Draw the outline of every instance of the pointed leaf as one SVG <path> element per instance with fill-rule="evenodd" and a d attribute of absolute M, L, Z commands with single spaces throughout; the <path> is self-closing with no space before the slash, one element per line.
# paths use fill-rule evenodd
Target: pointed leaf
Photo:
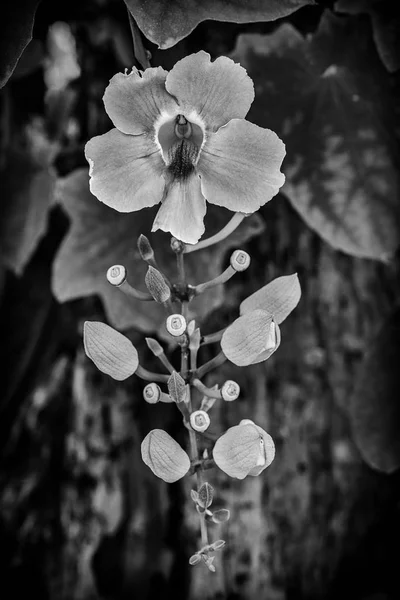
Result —
<path fill-rule="evenodd" d="M 142 458 L 144 462 L 153 472 L 158 477 L 169 483 L 175 482 L 180 479 L 186 474 L 190 467 L 190 460 L 188 455 L 176 441 L 166 432 L 160 429 L 154 429 L 148 433 L 141 445 Z"/>
<path fill-rule="evenodd" d="M 365 461 L 372 467 L 386 473 L 391 473 L 400 468 L 400 372 L 399 367 L 400 345 L 400 309 L 397 309 L 387 320 L 375 338 L 371 340 L 370 345 L 358 375 L 350 405 L 350 419 L 356 443 Z"/>
<path fill-rule="evenodd" d="M 169 393 L 172 399 L 177 403 L 184 401 L 187 395 L 186 384 L 184 380 L 180 375 L 180 374 L 174 371 L 169 378 L 167 384 Z"/>
<path fill-rule="evenodd" d="M 217 540 L 210 545 L 210 550 L 211 550 L 215 551 L 220 550 L 226 545 L 226 541 L 224 540 Z"/>
<path fill-rule="evenodd" d="M 170 48 L 185 37 L 201 22 L 205 20 L 214 20 L 241 23 L 263 21 L 272 21 L 290 14 L 306 4 L 314 4 L 314 0 L 254 0 L 209 0 L 187 0 L 183 3 L 179 0 L 124 0 L 141 30 L 149 40 L 156 44 L 162 49 Z"/>
<path fill-rule="evenodd" d="M 255 310 L 245 314 L 237 319 L 227 328 L 222 337 L 221 342 L 221 347 L 226 357 L 232 362 L 238 366 L 245 366 L 267 360 L 278 347 L 280 342 L 279 326 L 274 323 L 272 315 L 264 310 Z"/>
<path fill-rule="evenodd" d="M 120 382 L 135 373 L 139 363 L 137 351 L 129 339 L 109 326 L 103 323 L 86 321 L 84 325 L 84 345 L 86 354 L 95 364 L 99 370 L 109 375 Z"/>
<path fill-rule="evenodd" d="M 279 324 L 284 321 L 287 317 L 297 305 L 301 296 L 301 290 L 297 274 L 279 277 L 257 291 L 243 301 L 240 306 L 240 314 L 242 315 L 254 310 L 259 309 L 266 311 L 272 315 L 275 323 Z"/>
<path fill-rule="evenodd" d="M 257 475 L 271 464 L 275 455 L 275 448 L 271 436 L 260 427 L 256 425 L 250 420 L 244 420 L 237 426 L 231 428 L 217 440 L 213 450 L 213 456 L 216 463 L 219 468 L 230 476 L 240 479 L 244 479 L 248 475 Z"/>
<path fill-rule="evenodd" d="M 214 494 L 214 488 L 207 482 L 205 482 L 200 488 L 198 492 L 199 496 L 198 500 L 200 505 L 204 508 L 208 508 L 212 503 Z"/>
<path fill-rule="evenodd" d="M 246 34 L 239 36 L 236 49 L 231 57 L 245 67 L 254 81 L 257 94 L 248 116 L 249 121 L 276 131 L 285 141 L 287 153 L 285 163 L 286 182 L 283 191 L 304 220 L 321 237 L 335 248 L 352 255 L 387 261 L 398 247 L 400 235 L 400 222 L 398 212 L 399 183 L 394 148 L 398 146 L 395 137 L 398 126 L 396 104 L 385 69 L 380 60 L 370 34 L 369 23 L 364 19 L 339 18 L 326 10 L 315 33 L 304 38 L 290 23 L 285 23 L 268 35 Z"/>

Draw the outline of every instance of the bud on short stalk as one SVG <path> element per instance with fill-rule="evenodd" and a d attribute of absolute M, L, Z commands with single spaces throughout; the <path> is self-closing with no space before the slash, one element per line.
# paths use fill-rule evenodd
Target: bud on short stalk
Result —
<path fill-rule="evenodd" d="M 223 385 L 221 389 L 221 395 L 224 401 L 232 401 L 236 400 L 239 396 L 240 392 L 240 387 L 236 382 L 231 380 L 227 380 Z"/>
<path fill-rule="evenodd" d="M 235 250 L 232 254 L 230 258 L 230 263 L 232 267 L 236 271 L 240 272 L 246 270 L 249 266 L 251 261 L 250 257 L 248 253 L 242 250 Z"/>
<path fill-rule="evenodd" d="M 180 337 L 186 331 L 187 325 L 185 318 L 179 314 L 172 314 L 167 318 L 166 323 L 166 328 L 169 333 L 174 337 Z"/>
<path fill-rule="evenodd" d="M 198 432 L 204 432 L 210 425 L 210 418 L 206 411 L 198 410 L 191 413 L 190 418 L 190 422 L 192 429 Z"/>
<path fill-rule="evenodd" d="M 161 395 L 161 390 L 159 386 L 155 383 L 148 383 L 143 390 L 143 396 L 146 402 L 153 404 L 159 402 Z"/>
<path fill-rule="evenodd" d="M 108 282 L 112 285 L 117 287 L 121 285 L 126 279 L 127 274 L 126 269 L 123 265 L 114 265 L 109 268 L 106 275 Z"/>

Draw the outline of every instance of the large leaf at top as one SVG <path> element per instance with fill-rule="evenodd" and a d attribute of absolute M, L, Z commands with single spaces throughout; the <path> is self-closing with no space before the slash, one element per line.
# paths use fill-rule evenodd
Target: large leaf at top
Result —
<path fill-rule="evenodd" d="M 31 257 L 47 227 L 48 212 L 53 200 L 56 177 L 52 164 L 57 148 L 56 144 L 50 141 L 40 127 L 28 126 L 24 135 L 7 150 L 3 167 L 0 171 L 0 249 L 1 261 L 17 274 L 21 274 L 24 268 Z"/>
<path fill-rule="evenodd" d="M 400 309 L 398 308 L 387 320 L 375 338 L 370 341 L 369 348 L 359 373 L 350 405 L 350 417 L 355 440 L 365 461 L 372 467 L 385 472 L 390 473 L 400 468 L 400 374 L 399 366 L 400 346 Z"/>
<path fill-rule="evenodd" d="M 225 21 L 239 23 L 266 21 L 272 21 L 290 14 L 306 4 L 315 4 L 314 0 L 245 0 L 203 0 L 199 3 L 199 0 L 125 0 L 127 5 L 139 27 L 148 39 L 163 49 L 170 48 L 186 36 L 201 22 L 207 20 Z"/>
<path fill-rule="evenodd" d="M 156 331 L 165 318 L 165 312 L 157 302 L 142 302 L 126 296 L 120 289 L 111 286 L 106 279 L 106 270 L 114 264 L 122 264 L 127 268 L 129 281 L 133 286 L 146 291 L 144 282 L 148 264 L 141 260 L 136 244 L 137 239 L 141 233 L 150 237 L 160 267 L 172 280 L 176 281 L 175 256 L 170 248 L 170 235 L 160 232 L 149 234 L 158 207 L 128 214 L 122 214 L 101 203 L 89 192 L 88 173 L 87 169 L 78 169 L 58 182 L 56 196 L 71 219 L 71 225 L 56 257 L 53 268 L 53 290 L 60 302 L 97 294 L 102 298 L 108 317 L 115 327 L 122 329 L 133 326 L 147 332 Z M 185 256 L 188 282 L 194 284 L 214 278 L 223 270 L 225 251 L 238 246 L 263 230 L 263 224 L 257 214 L 247 218 L 230 237 L 215 246 Z M 223 286 L 218 286 L 195 299 L 190 305 L 193 316 L 202 317 L 222 304 L 224 297 Z M 233 214 L 217 207 L 208 206 L 211 231 L 206 227 L 209 236 L 222 227 Z"/>
<path fill-rule="evenodd" d="M 3 0 L 0 6 L 0 88 L 4 86 L 14 70 L 19 59 L 25 48 L 32 38 L 32 31 L 36 9 L 40 0 Z"/>
<path fill-rule="evenodd" d="M 283 188 L 293 206 L 310 226 L 335 248 L 356 256 L 385 260 L 392 255 L 399 243 L 398 179 L 394 162 L 397 155 L 396 143 L 393 137 L 395 110 L 389 93 L 387 73 L 378 57 L 365 20 L 351 17 L 342 19 L 329 14 L 323 18 L 315 36 L 305 39 L 289 24 L 284 24 L 271 35 L 248 34 L 240 36 L 232 58 L 241 62 L 255 82 L 256 96 L 248 118 L 260 125 L 276 130 L 286 144 L 287 153 L 283 168 L 288 180 Z"/>
<path fill-rule="evenodd" d="M 335 7 L 336 11 L 355 15 L 364 13 L 369 14 L 371 20 L 374 40 L 379 54 L 388 71 L 393 72 L 400 68 L 400 14 L 398 1 L 390 0 L 337 0 Z"/>

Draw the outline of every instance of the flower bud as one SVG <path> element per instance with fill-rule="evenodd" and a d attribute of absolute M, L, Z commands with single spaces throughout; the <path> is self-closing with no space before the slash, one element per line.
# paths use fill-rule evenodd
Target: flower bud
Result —
<path fill-rule="evenodd" d="M 106 276 L 109 283 L 114 286 L 120 286 L 126 279 L 127 274 L 126 269 L 123 265 L 112 265 L 107 271 Z"/>
<path fill-rule="evenodd" d="M 237 399 L 240 393 L 240 387 L 236 382 L 231 380 L 227 380 L 223 385 L 221 389 L 221 395 L 224 401 L 233 401 Z"/>
<path fill-rule="evenodd" d="M 167 318 L 166 323 L 166 329 L 172 336 L 177 337 L 181 336 L 185 332 L 187 325 L 185 318 L 180 314 L 172 314 Z"/>
<path fill-rule="evenodd" d="M 249 267 L 251 259 L 248 253 L 242 250 L 235 250 L 232 254 L 230 258 L 230 263 L 232 267 L 236 271 L 240 272 L 245 270 Z"/>
<path fill-rule="evenodd" d="M 153 404 L 157 403 L 160 399 L 161 394 L 161 390 L 159 386 L 155 383 L 148 383 L 143 390 L 143 396 L 146 402 Z"/>
<path fill-rule="evenodd" d="M 209 427 L 210 423 L 210 418 L 206 411 L 198 410 L 191 413 L 190 418 L 190 422 L 191 426 L 194 430 L 199 432 L 203 432 Z"/>
<path fill-rule="evenodd" d="M 137 243 L 138 249 L 142 259 L 147 262 L 147 261 L 155 259 L 154 258 L 154 252 L 152 247 L 147 237 L 142 234 L 141 234 L 138 239 Z"/>
<path fill-rule="evenodd" d="M 149 266 L 145 278 L 145 282 L 148 289 L 151 294 L 156 302 L 160 303 L 164 303 L 170 298 L 171 294 L 170 289 L 161 273 L 158 270 L 151 266 Z"/>
<path fill-rule="evenodd" d="M 275 448 L 274 443 L 270 435 L 252 421 L 248 419 L 244 419 L 236 426 L 229 428 L 217 441 L 213 450 L 213 457 L 218 467 L 230 476 L 240 479 L 244 479 L 248 475 L 253 476 L 257 476 L 272 463 L 275 455 Z"/>
<path fill-rule="evenodd" d="M 184 243 L 176 238 L 172 236 L 171 241 L 171 248 L 173 252 L 178 253 L 183 252 L 184 248 Z"/>

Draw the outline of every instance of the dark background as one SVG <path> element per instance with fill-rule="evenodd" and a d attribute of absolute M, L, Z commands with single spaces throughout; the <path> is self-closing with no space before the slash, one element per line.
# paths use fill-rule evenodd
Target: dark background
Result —
<path fill-rule="evenodd" d="M 196 7 L 198 24 L 191 33 L 185 25 L 195 5 L 171 2 L 160 21 L 161 2 L 126 1 L 134 17 L 131 23 L 123 0 L 90 0 L 74 3 L 43 1 L 37 7 L 32 41 L 11 73 L 28 40 L 37 2 L 4 2 L 0 8 L 1 35 L 0 146 L 0 321 L 1 343 L 0 457 L 0 597 L 79 600 L 171 597 L 288 600 L 390 600 L 399 598 L 400 460 L 399 351 L 400 344 L 399 281 L 399 22 L 393 1 L 324 2 L 286 11 L 287 16 L 273 21 L 267 0 L 264 17 L 252 17 L 253 5 L 236 8 L 240 23 L 223 22 L 234 2 L 216 1 L 220 20 L 208 20 L 207 8 Z M 152 66 L 171 68 L 177 60 L 202 48 L 215 57 L 227 54 L 244 65 L 255 82 L 256 98 L 247 119 L 276 131 L 288 145 L 283 169 L 288 181 L 280 194 L 235 234 L 233 241 L 192 256 L 189 271 L 191 284 L 211 278 L 226 266 L 230 249 L 240 246 L 252 254 L 251 268 L 197 306 L 203 332 L 210 333 L 232 322 L 242 299 L 275 277 L 298 272 L 303 292 L 301 303 L 282 326 L 282 345 L 269 361 L 243 370 L 227 362 L 207 384 L 230 378 L 239 382 L 243 395 L 231 405 L 213 409 L 213 422 L 220 432 L 246 418 L 253 419 L 273 436 L 278 451 L 274 463 L 259 477 L 233 482 L 217 469 L 208 474 L 219 504 L 231 508 L 231 520 L 212 535 L 228 542 L 217 560 L 217 574 L 188 565 L 188 557 L 197 549 L 198 524 L 186 480 L 169 485 L 157 480 L 140 459 L 140 442 L 150 429 L 160 426 L 184 444 L 185 436 L 179 416 L 170 406 L 145 406 L 141 383 L 136 377 L 120 384 L 98 372 L 82 351 L 82 323 L 94 318 L 123 329 L 137 347 L 144 366 L 157 369 L 144 342 L 144 333 L 161 334 L 162 315 L 129 303 L 107 287 L 103 274 L 110 264 L 124 262 L 140 286 L 145 270 L 134 258 L 135 239 L 141 232 L 149 236 L 152 214 L 148 209 L 133 218 L 117 215 L 89 195 L 83 147 L 88 139 L 111 128 L 101 98 L 111 76 L 140 62 L 148 49 Z M 163 51 L 139 32 L 134 19 L 146 33 L 163 31 L 184 39 Z M 150 237 L 158 256 L 173 265 L 166 234 Z M 217 209 L 208 216 L 207 236 L 226 223 L 229 213 Z M 200 357 L 205 362 L 219 350 L 211 345 Z M 61 21 L 66 27 L 50 28 Z"/>

